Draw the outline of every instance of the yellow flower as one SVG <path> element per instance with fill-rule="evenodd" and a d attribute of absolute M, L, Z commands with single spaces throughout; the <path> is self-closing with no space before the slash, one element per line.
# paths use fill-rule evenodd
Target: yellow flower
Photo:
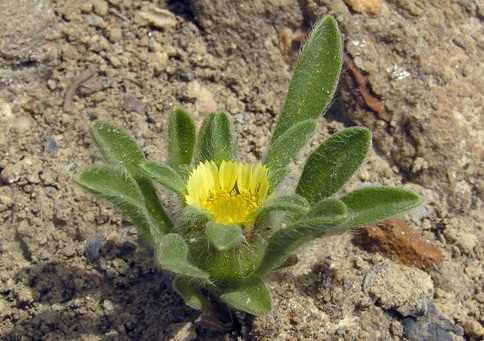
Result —
<path fill-rule="evenodd" d="M 267 196 L 269 188 L 269 183 L 267 177 L 267 168 L 261 164 L 252 165 L 231 161 L 222 161 L 219 167 L 214 161 L 207 161 L 199 164 L 192 172 L 189 177 L 186 187 L 186 194 L 185 199 L 187 204 L 209 212 L 214 218 L 216 222 L 224 224 L 240 224 L 250 222 L 252 214 L 262 205 Z"/>

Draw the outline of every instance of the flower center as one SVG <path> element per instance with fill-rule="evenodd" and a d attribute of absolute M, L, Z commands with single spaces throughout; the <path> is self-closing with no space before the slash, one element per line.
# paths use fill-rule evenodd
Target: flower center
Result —
<path fill-rule="evenodd" d="M 226 224 L 239 224 L 248 223 L 251 219 L 252 215 L 262 204 L 267 197 L 269 186 L 267 176 L 267 168 L 261 164 L 250 165 L 232 161 L 223 161 L 218 167 L 212 160 L 199 164 L 191 174 L 188 180 L 186 188 L 187 192 L 185 199 L 188 204 L 207 211 L 211 214 L 216 222 Z"/>

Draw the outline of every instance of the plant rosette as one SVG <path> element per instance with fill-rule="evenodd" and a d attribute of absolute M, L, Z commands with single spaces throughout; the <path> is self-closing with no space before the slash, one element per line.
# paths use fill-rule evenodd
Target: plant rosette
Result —
<path fill-rule="evenodd" d="M 255 315 L 271 312 L 271 297 L 266 281 L 271 272 L 285 266 L 289 257 L 298 247 L 314 239 L 351 230 L 402 213 L 419 205 L 420 199 L 416 194 L 400 189 L 381 186 L 367 187 L 340 195 L 341 188 L 365 160 L 371 144 L 371 133 L 364 127 L 350 127 L 333 135 L 314 150 L 307 159 L 296 187 L 290 192 L 280 194 L 275 190 L 288 172 L 288 165 L 317 130 L 319 116 L 327 110 L 336 89 L 342 66 L 342 39 L 335 20 L 326 16 L 315 26 L 299 56 L 284 105 L 263 158 L 260 162 L 252 164 L 238 162 L 231 121 L 227 113 L 214 113 L 207 116 L 198 131 L 190 114 L 177 107 L 170 116 L 168 130 L 168 160 L 164 163 L 145 160 L 144 154 L 125 130 L 105 122 L 96 122 L 92 129 L 92 135 L 107 163 L 84 170 L 76 179 L 78 184 L 114 205 L 136 226 L 141 236 L 154 249 L 156 262 L 162 269 L 173 273 L 173 286 L 190 307 L 206 310 L 209 296 L 234 308 Z M 154 183 L 176 194 L 182 207 L 181 214 L 167 213 L 158 198 Z"/>

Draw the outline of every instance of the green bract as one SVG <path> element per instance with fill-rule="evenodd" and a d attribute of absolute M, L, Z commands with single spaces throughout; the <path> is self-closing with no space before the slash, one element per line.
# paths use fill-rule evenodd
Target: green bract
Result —
<path fill-rule="evenodd" d="M 170 116 L 168 131 L 167 163 L 146 161 L 143 153 L 127 132 L 108 123 L 98 122 L 92 127 L 92 135 L 108 164 L 84 170 L 76 180 L 81 186 L 107 200 L 124 213 L 154 250 L 157 264 L 174 275 L 173 286 L 189 306 L 205 311 L 210 304 L 207 295 L 240 310 L 256 315 L 267 313 L 271 310 L 271 294 L 265 282 L 270 273 L 288 264 L 289 257 L 301 245 L 316 238 L 349 230 L 399 214 L 418 205 L 420 201 L 416 194 L 400 189 L 381 187 L 367 187 L 342 195 L 337 195 L 341 188 L 354 173 L 365 159 L 371 144 L 371 134 L 367 129 L 358 127 L 348 128 L 332 136 L 312 152 L 305 165 L 300 179 L 293 193 L 276 194 L 275 187 L 288 174 L 288 166 L 318 128 L 318 118 L 328 107 L 335 92 L 342 66 L 342 42 L 336 22 L 332 17 L 326 17 L 315 26 L 304 47 L 298 60 L 283 109 L 275 128 L 261 165 L 250 169 L 236 162 L 236 152 L 231 121 L 226 113 L 213 113 L 206 118 L 197 134 L 192 116 L 178 107 Z M 234 185 L 236 177 L 239 181 L 232 191 L 260 186 L 258 196 L 248 196 L 237 200 L 249 200 L 260 205 L 241 221 L 240 210 L 238 220 L 217 221 L 214 212 L 230 218 L 226 207 L 218 211 L 188 205 L 188 177 L 192 175 L 194 167 L 203 167 L 198 176 L 211 173 L 214 169 L 224 175 L 217 186 L 223 189 Z M 183 208 L 173 219 L 166 213 L 157 196 L 153 182 L 176 194 Z M 255 175 L 252 185 L 246 182 L 248 178 L 235 172 L 252 171 Z M 191 186 L 209 187 L 208 182 L 192 179 Z M 202 192 L 190 196 L 193 203 L 198 201 Z"/>

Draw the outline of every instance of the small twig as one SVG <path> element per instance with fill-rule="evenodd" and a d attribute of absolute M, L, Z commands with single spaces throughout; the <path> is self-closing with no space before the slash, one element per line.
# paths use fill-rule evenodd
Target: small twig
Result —
<path fill-rule="evenodd" d="M 115 9 L 114 8 L 110 8 L 109 11 L 111 14 L 119 18 L 124 21 L 128 21 L 129 19 L 125 16 Z"/>
<path fill-rule="evenodd" d="M 74 81 L 68 86 L 64 96 L 63 108 L 65 112 L 70 112 L 72 107 L 73 98 L 79 88 L 82 84 L 90 79 L 97 74 L 97 70 L 94 66 L 90 66 L 74 79 Z"/>
<path fill-rule="evenodd" d="M 381 101 L 374 93 L 371 88 L 369 83 L 368 78 L 356 65 L 349 55 L 345 54 L 344 57 L 344 62 L 348 69 L 356 85 L 356 88 L 362 98 L 364 103 L 368 108 L 377 113 L 383 117 L 387 117 L 388 115 L 386 112 L 385 108 Z"/>

